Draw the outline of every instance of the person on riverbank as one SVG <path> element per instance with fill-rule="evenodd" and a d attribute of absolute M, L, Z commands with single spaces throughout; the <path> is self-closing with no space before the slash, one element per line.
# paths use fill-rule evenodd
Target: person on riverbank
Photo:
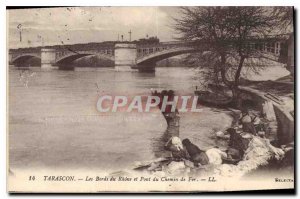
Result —
<path fill-rule="evenodd" d="M 187 152 L 183 146 L 182 142 L 180 138 L 176 136 L 173 136 L 167 141 L 164 147 L 166 150 L 171 151 L 172 157 L 175 161 L 177 160 L 188 159 L 189 157 L 187 153 Z"/>
<path fill-rule="evenodd" d="M 223 159 L 227 159 L 227 153 L 223 151 L 216 147 L 206 150 L 206 155 L 207 155 L 209 160 L 209 164 L 216 165 L 221 165 L 223 163 Z"/>
<path fill-rule="evenodd" d="M 188 139 L 184 139 L 182 142 L 182 143 L 190 157 L 190 160 L 197 166 L 199 166 L 199 164 L 204 165 L 210 164 L 209 163 L 209 159 L 205 151 L 204 151 L 200 149 Z"/>
<path fill-rule="evenodd" d="M 244 156 L 244 152 L 247 150 L 249 142 L 248 140 L 243 138 L 240 134 L 236 132 L 236 129 L 232 128 L 228 128 L 226 132 L 230 135 L 227 152 L 230 157 L 232 157 L 232 159 L 240 159 Z"/>
<path fill-rule="evenodd" d="M 257 134 L 256 130 L 253 120 L 254 122 L 257 117 L 255 116 L 253 119 L 250 115 L 248 109 L 243 109 L 241 115 L 240 119 L 239 120 L 242 125 L 242 129 L 244 133 L 249 133 L 255 135 Z"/>

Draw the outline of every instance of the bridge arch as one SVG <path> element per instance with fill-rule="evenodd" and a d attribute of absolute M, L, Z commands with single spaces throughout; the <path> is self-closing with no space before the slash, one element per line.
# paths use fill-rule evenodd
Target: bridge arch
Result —
<path fill-rule="evenodd" d="M 188 47 L 180 47 L 182 48 L 177 48 L 167 49 L 162 51 L 158 51 L 144 56 L 137 59 L 137 65 L 147 65 L 152 64 L 165 59 L 175 56 L 183 54 L 191 53 L 195 52 L 199 52 L 199 49 Z"/>
<path fill-rule="evenodd" d="M 20 65 L 33 58 L 39 58 L 37 59 L 41 60 L 41 57 L 37 55 L 29 54 L 24 54 L 20 55 L 14 58 L 10 61 L 10 64 L 16 65 Z"/>
<path fill-rule="evenodd" d="M 61 57 L 58 60 L 57 59 L 55 64 L 60 65 L 69 64 L 73 62 L 78 59 L 89 56 L 97 56 L 101 58 L 101 59 L 105 59 L 108 60 L 113 61 L 113 58 L 105 55 L 100 54 L 88 53 L 79 53 L 77 54 L 69 54 L 65 56 Z"/>

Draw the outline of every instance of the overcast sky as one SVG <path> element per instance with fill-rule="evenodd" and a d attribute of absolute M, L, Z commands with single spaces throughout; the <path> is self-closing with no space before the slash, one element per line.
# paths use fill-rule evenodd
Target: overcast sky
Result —
<path fill-rule="evenodd" d="M 30 9 L 8 10 L 9 40 L 9 44 L 10 48 L 48 45 L 81 43 L 94 42 L 110 41 L 118 39 L 118 35 L 124 35 L 124 40 L 128 40 L 129 36 L 128 32 L 132 30 L 132 40 L 143 38 L 147 36 L 156 36 L 162 41 L 167 41 L 174 40 L 175 34 L 171 26 L 173 22 L 172 17 L 178 16 L 178 7 L 73 7 L 68 8 L 52 8 Z M 20 41 L 20 29 L 22 33 L 22 41 Z"/>

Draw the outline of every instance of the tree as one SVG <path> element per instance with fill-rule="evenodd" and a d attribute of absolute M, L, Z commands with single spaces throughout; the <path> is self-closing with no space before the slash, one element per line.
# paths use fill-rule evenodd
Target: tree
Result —
<path fill-rule="evenodd" d="M 199 49 L 196 60 L 206 60 L 205 66 L 200 64 L 208 74 L 207 78 L 209 78 L 214 81 L 220 81 L 232 91 L 232 101 L 236 104 L 239 97 L 239 87 L 242 68 L 246 65 L 251 69 L 255 71 L 259 70 L 264 64 L 259 64 L 258 60 L 262 57 L 258 46 L 253 45 L 253 40 L 263 37 L 273 31 L 276 24 L 276 16 L 272 14 L 273 9 L 269 7 L 183 7 L 181 10 L 181 17 L 175 19 L 174 29 L 180 34 L 179 39 L 181 40 L 198 42 L 204 47 Z M 204 52 L 210 51 L 209 56 Z"/>
<path fill-rule="evenodd" d="M 279 30 L 282 32 L 288 33 L 293 32 L 293 16 L 294 12 L 293 11 L 293 7 L 289 7 L 281 6 L 279 7 L 273 7 L 272 13 L 275 18 L 277 19 L 278 23 Z"/>

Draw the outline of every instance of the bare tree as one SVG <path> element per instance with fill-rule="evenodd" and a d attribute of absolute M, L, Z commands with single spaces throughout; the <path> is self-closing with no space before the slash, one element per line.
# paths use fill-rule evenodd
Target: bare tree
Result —
<path fill-rule="evenodd" d="M 272 13 L 275 18 L 277 19 L 278 23 L 279 30 L 282 32 L 288 33 L 293 32 L 293 16 L 294 12 L 293 7 L 289 7 L 282 6 L 278 7 L 273 7 Z"/>
<path fill-rule="evenodd" d="M 269 7 L 183 7 L 181 10 L 181 17 L 175 19 L 175 23 L 174 28 L 180 35 L 179 39 L 183 40 L 199 42 L 204 48 L 199 50 L 197 59 L 202 61 L 206 59 L 205 65 L 201 64 L 199 66 L 205 68 L 213 81 L 221 79 L 222 83 L 232 91 L 232 100 L 236 103 L 239 96 L 239 89 L 241 73 L 244 66 L 246 65 L 256 71 L 264 65 L 256 63 L 253 61 L 262 58 L 259 48 L 255 42 L 269 34 L 273 31 L 276 24 L 276 16 L 272 13 L 273 9 Z M 211 53 L 209 57 L 204 51 L 210 51 Z"/>

